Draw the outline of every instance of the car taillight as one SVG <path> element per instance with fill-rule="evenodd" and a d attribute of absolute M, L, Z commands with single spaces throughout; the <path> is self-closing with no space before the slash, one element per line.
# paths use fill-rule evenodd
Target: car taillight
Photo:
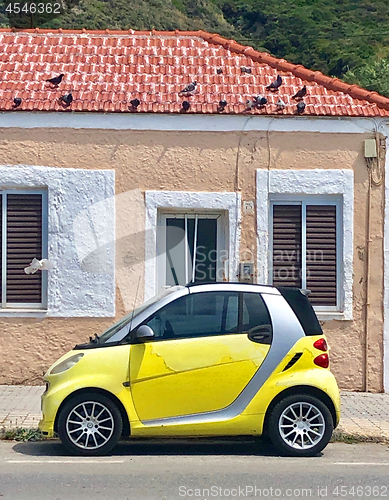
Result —
<path fill-rule="evenodd" d="M 318 366 L 324 368 L 328 368 L 329 364 L 329 357 L 327 353 L 317 356 L 314 360 L 314 363 Z"/>
<path fill-rule="evenodd" d="M 323 338 L 321 338 L 314 342 L 313 346 L 317 349 L 321 350 L 322 351 L 326 351 L 328 350 L 328 346 L 326 340 Z"/>

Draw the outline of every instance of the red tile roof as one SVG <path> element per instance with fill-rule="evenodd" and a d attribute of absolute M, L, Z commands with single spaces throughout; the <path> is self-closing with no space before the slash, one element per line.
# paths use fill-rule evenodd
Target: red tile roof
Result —
<path fill-rule="evenodd" d="M 306 84 L 307 90 L 303 115 L 322 116 L 359 116 L 364 117 L 389 116 L 389 99 L 378 94 L 290 63 L 216 35 L 201 31 L 193 32 L 122 31 L 46 30 L 37 29 L 27 30 L 0 29 L 0 111 L 80 111 L 170 113 L 205 113 L 283 115 L 296 115 L 297 101 L 291 97 Z M 248 109 L 246 102 L 258 95 L 267 97 L 267 105 Z M 264 88 L 274 80 L 280 74 L 284 82 L 276 93 Z M 183 95 L 179 92 L 192 81 L 198 81 L 195 92 Z M 53 86 L 45 80 L 61 73 L 65 75 L 58 87 Z M 72 90 L 73 102 L 68 106 L 58 98 Z M 280 97 L 287 106 L 278 111 L 276 103 Z M 191 103 L 188 112 L 182 109 L 183 100 Z M 134 108 L 129 102 L 138 98 L 141 104 Z M 19 97 L 23 102 L 17 107 L 13 100 Z M 222 111 L 219 102 L 224 100 L 228 103 Z"/>

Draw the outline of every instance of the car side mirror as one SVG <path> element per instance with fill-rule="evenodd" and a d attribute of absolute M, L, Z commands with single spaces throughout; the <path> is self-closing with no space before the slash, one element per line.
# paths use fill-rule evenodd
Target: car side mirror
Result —
<path fill-rule="evenodd" d="M 153 339 L 155 336 L 154 331 L 149 326 L 145 325 L 142 325 L 136 330 L 135 335 L 135 339 L 139 340 L 140 341 L 147 341 Z"/>

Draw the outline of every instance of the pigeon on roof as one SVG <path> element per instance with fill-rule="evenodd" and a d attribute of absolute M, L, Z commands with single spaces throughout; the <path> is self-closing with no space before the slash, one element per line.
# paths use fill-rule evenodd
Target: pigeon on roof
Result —
<path fill-rule="evenodd" d="M 194 92 L 195 92 L 197 85 L 197 81 L 194 81 L 188 85 L 183 89 L 178 93 L 180 94 L 190 94 Z"/>
<path fill-rule="evenodd" d="M 305 101 L 300 101 L 299 103 L 298 101 L 296 108 L 297 106 L 297 112 L 298 114 L 302 114 L 304 112 L 306 105 L 304 102 Z"/>
<path fill-rule="evenodd" d="M 228 104 L 226 100 L 220 100 L 219 102 L 218 109 L 217 107 L 218 112 L 223 112 L 225 109 L 227 105 Z"/>
<path fill-rule="evenodd" d="M 73 97 L 71 92 L 70 92 L 67 94 L 63 95 L 58 99 L 62 102 L 67 106 L 70 106 L 73 101 Z"/>
<path fill-rule="evenodd" d="M 13 104 L 13 108 L 16 108 L 20 106 L 22 102 L 22 99 L 19 97 L 15 97 L 13 100 L 14 106 Z"/>
<path fill-rule="evenodd" d="M 140 104 L 140 100 L 137 98 L 130 100 L 131 107 L 136 109 Z"/>
<path fill-rule="evenodd" d="M 56 77 L 50 78 L 51 79 L 46 79 L 46 82 L 52 83 L 51 84 L 56 86 L 60 84 L 62 80 L 65 75 L 63 74 L 61 74 Z"/>
<path fill-rule="evenodd" d="M 184 111 L 188 111 L 190 108 L 190 104 L 189 102 L 185 100 L 185 101 L 182 102 L 182 107 Z"/>
<path fill-rule="evenodd" d="M 255 97 L 255 101 L 257 106 L 263 106 L 267 104 L 267 98 L 261 95 L 257 95 L 259 96 Z"/>
<path fill-rule="evenodd" d="M 279 75 L 278 75 L 276 80 L 275 80 L 269 84 L 266 88 L 267 90 L 276 91 L 277 91 L 282 84 L 283 82 L 282 77 Z"/>
<path fill-rule="evenodd" d="M 246 104 L 246 109 L 252 109 L 256 104 L 253 100 L 249 99 L 248 99 L 245 104 Z"/>
<path fill-rule="evenodd" d="M 276 104 L 278 109 L 281 110 L 285 108 L 286 106 L 285 102 L 280 98 L 279 98 Z"/>
<path fill-rule="evenodd" d="M 304 85 L 304 87 L 299 90 L 292 98 L 295 99 L 303 98 L 306 95 L 307 91 L 306 85 Z"/>

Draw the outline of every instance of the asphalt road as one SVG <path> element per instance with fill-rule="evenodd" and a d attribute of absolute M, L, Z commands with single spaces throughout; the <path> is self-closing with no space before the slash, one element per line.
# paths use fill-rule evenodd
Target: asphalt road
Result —
<path fill-rule="evenodd" d="M 125 499 L 138 500 L 220 499 L 263 498 L 290 499 L 369 499 L 376 498 L 389 500 L 389 446 L 377 444 L 362 444 L 348 445 L 340 443 L 330 444 L 319 458 L 279 458 L 269 445 L 252 441 L 238 442 L 214 440 L 208 441 L 123 442 L 119 444 L 110 456 L 94 458 L 73 457 L 66 454 L 57 440 L 34 443 L 20 443 L 0 441 L 0 500 L 54 500 L 93 499 L 120 500 Z"/>

